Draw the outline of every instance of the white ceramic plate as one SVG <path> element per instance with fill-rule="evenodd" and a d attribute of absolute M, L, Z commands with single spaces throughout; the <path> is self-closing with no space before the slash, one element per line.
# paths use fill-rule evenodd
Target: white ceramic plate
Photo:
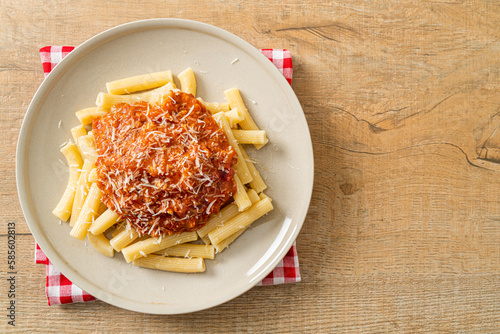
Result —
<path fill-rule="evenodd" d="M 291 87 L 271 62 L 250 44 L 222 29 L 198 22 L 175 19 L 153 19 L 125 24 L 106 31 L 85 42 L 68 55 L 46 78 L 32 100 L 23 123 L 18 143 L 16 172 L 19 196 L 24 214 L 31 231 L 44 252 L 62 273 L 77 285 L 99 299 L 116 306 L 140 312 L 162 314 L 184 313 L 205 309 L 225 302 L 245 292 L 263 279 L 284 256 L 299 233 L 308 209 L 313 183 L 313 153 L 308 127 L 300 105 Z M 90 246 L 69 236 L 70 227 L 67 223 L 60 224 L 51 212 L 61 197 L 68 180 L 67 167 L 59 161 L 65 159 L 59 151 L 61 144 L 71 138 L 70 128 L 79 124 L 74 111 L 93 105 L 98 92 L 105 91 L 105 82 L 134 75 L 170 69 L 176 74 L 191 66 L 198 79 L 198 95 L 209 101 L 224 101 L 224 90 L 233 87 L 239 88 L 257 124 L 267 131 L 271 143 L 253 155 L 269 187 L 268 193 L 273 199 L 275 210 L 258 221 L 214 261 L 207 260 L 207 272 L 200 274 L 184 274 L 163 272 L 134 267 L 124 261 L 120 252 L 112 259 L 101 255 Z M 230 64 L 236 57 L 240 61 Z M 61 119 L 62 129 L 57 128 Z"/>

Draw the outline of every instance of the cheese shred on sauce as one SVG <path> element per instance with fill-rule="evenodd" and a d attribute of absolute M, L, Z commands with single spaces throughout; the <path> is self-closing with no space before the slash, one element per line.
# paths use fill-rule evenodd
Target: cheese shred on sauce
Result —
<path fill-rule="evenodd" d="M 116 104 L 107 115 L 94 119 L 93 126 L 96 147 L 99 155 L 96 163 L 99 187 L 103 193 L 102 200 L 107 207 L 116 212 L 142 235 L 161 236 L 196 230 L 206 223 L 210 215 L 217 214 L 223 205 L 230 200 L 236 189 L 233 177 L 237 155 L 223 132 L 203 105 L 191 95 L 176 90 L 169 93 L 168 98 L 164 98 L 160 105 L 143 102 L 131 104 Z"/>

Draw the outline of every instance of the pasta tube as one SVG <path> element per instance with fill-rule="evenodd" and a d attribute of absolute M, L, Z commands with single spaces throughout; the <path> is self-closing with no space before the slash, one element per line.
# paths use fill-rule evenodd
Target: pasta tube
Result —
<path fill-rule="evenodd" d="M 240 124 L 241 128 L 245 130 L 260 130 L 256 124 L 253 120 L 248 111 L 241 97 L 240 91 L 236 88 L 231 88 L 224 92 L 226 99 L 232 109 L 236 108 L 243 114 L 244 120 Z"/>
<path fill-rule="evenodd" d="M 250 159 L 243 147 L 240 146 L 240 151 L 242 155 L 242 158 L 245 160 L 250 173 L 252 176 L 252 180 L 249 184 L 251 188 L 255 190 L 258 193 L 260 193 L 267 188 L 267 186 L 254 164 Z"/>
<path fill-rule="evenodd" d="M 104 255 L 109 257 L 113 257 L 114 255 L 114 250 L 112 246 L 110 245 L 110 241 L 102 234 L 95 235 L 91 233 L 88 233 L 87 236 L 90 243 L 98 252 Z"/>
<path fill-rule="evenodd" d="M 170 247 L 160 251 L 153 253 L 159 255 L 173 257 L 171 256 L 190 258 L 194 257 L 199 258 L 214 259 L 215 255 L 215 249 L 212 245 L 190 244 L 183 244 L 171 247 Z"/>
<path fill-rule="evenodd" d="M 76 189 L 70 220 L 70 226 L 73 227 L 79 215 L 87 194 L 90 187 L 91 182 L 89 182 L 89 175 L 90 171 L 95 167 L 92 162 L 86 159 L 84 162 L 77 184 Z"/>
<path fill-rule="evenodd" d="M 153 90 L 146 92 L 138 94 L 124 95 L 115 95 L 104 93 L 103 92 L 99 93 L 96 100 L 96 104 L 98 108 L 101 112 L 105 112 L 109 111 L 111 107 L 115 104 L 122 103 L 126 103 L 131 104 L 143 101 L 152 103 L 156 103 L 160 102 L 164 98 L 166 93 L 171 90 L 175 90 L 175 86 L 171 81 L 165 85 Z"/>
<path fill-rule="evenodd" d="M 130 104 L 142 101 L 136 94 L 132 95 L 114 95 L 101 92 L 98 95 L 96 102 L 97 107 L 102 111 L 109 111 L 111 107 L 115 104 L 122 103 L 128 103 Z"/>
<path fill-rule="evenodd" d="M 198 236 L 195 232 L 182 232 L 184 233 L 169 236 L 162 238 L 159 243 L 155 238 L 149 238 L 143 241 L 138 242 L 122 249 L 122 253 L 126 261 L 130 262 L 140 257 L 146 256 L 148 254 L 176 245 L 188 242 L 197 240 Z"/>
<path fill-rule="evenodd" d="M 88 178 L 88 182 L 92 183 L 97 182 L 98 179 L 97 174 L 97 170 L 98 169 L 94 168 L 90 171 Z"/>
<path fill-rule="evenodd" d="M 126 78 L 106 83 L 107 93 L 99 93 L 96 100 L 96 106 L 79 110 L 75 113 L 81 124 L 71 129 L 75 144 L 67 144 L 61 150 L 68 162 L 70 169 L 70 176 L 65 192 L 58 205 L 53 211 L 56 216 L 65 221 L 70 218 L 71 236 L 78 239 L 83 240 L 87 237 L 94 248 L 105 256 L 113 257 L 115 251 L 121 251 L 127 262 L 141 267 L 180 272 L 205 272 L 205 259 L 214 259 L 215 252 L 220 252 L 236 239 L 257 219 L 273 210 L 272 199 L 262 192 L 266 188 L 266 184 L 240 144 L 253 144 L 258 149 L 268 142 L 265 131 L 260 130 L 250 115 L 237 88 L 224 91 L 228 103 L 206 102 L 198 98 L 212 114 L 214 119 L 223 130 L 239 158 L 234 166 L 236 172 L 234 176 L 237 191 L 233 196 L 234 202 L 223 208 L 218 214 L 211 216 L 207 224 L 195 232 L 184 232 L 176 235 L 154 238 L 146 234 L 139 237 L 139 233 L 129 223 L 120 222 L 121 215 L 108 209 L 101 199 L 103 195 L 98 186 L 99 181 L 95 165 L 98 158 L 93 132 L 101 129 L 94 128 L 87 133 L 86 126 L 92 124 L 94 119 L 106 115 L 118 103 L 132 104 L 142 102 L 134 107 L 142 110 L 157 105 L 167 108 L 176 103 L 171 91 L 179 92 L 174 83 L 171 70 Z M 195 74 L 191 68 L 187 68 L 178 75 L 182 91 L 196 96 L 197 86 Z M 111 228 L 111 241 L 104 235 Z M 201 238 L 204 244 L 190 242 Z M 155 217 L 153 210 L 147 205 L 147 210 Z M 200 164 L 196 158 L 196 168 Z M 114 142 L 114 135 L 109 140 Z M 154 225 L 149 231 L 154 230 Z"/>
<path fill-rule="evenodd" d="M 106 115 L 107 111 L 100 110 L 99 108 L 95 107 L 89 107 L 91 108 L 87 108 L 79 110 L 75 113 L 77 117 L 81 123 L 81 125 L 85 126 L 91 124 L 94 118 L 95 118 Z"/>
<path fill-rule="evenodd" d="M 87 135 L 83 136 L 78 137 L 78 145 L 82 154 L 83 157 L 88 160 L 95 164 L 96 161 L 98 156 L 93 140 L 93 135 Z"/>
<path fill-rule="evenodd" d="M 191 94 L 196 97 L 196 81 L 194 73 L 192 69 L 191 68 L 187 68 L 178 75 L 178 78 L 180 82 L 181 86 L 181 91 Z"/>
<path fill-rule="evenodd" d="M 94 235 L 98 235 L 103 233 L 104 232 L 109 228 L 115 224 L 117 223 L 120 218 L 120 215 L 113 211 L 109 209 L 108 209 L 98 217 L 92 224 L 89 231 Z"/>
<path fill-rule="evenodd" d="M 210 102 L 204 102 L 205 105 L 208 110 L 213 114 L 215 114 L 222 111 L 225 112 L 229 112 L 230 110 L 229 104 L 228 103 Z"/>
<path fill-rule="evenodd" d="M 224 112 L 224 113 L 228 120 L 231 128 L 235 128 L 239 122 L 241 122 L 244 118 L 240 111 L 239 110 L 235 108 L 236 109 L 231 109 L 230 111 Z"/>
<path fill-rule="evenodd" d="M 150 255 L 145 258 L 141 258 L 133 261 L 133 265 L 134 265 L 146 268 L 177 272 L 184 272 L 188 273 L 199 272 L 205 272 L 205 264 L 203 258 L 174 258 L 166 257 L 155 255 Z"/>
<path fill-rule="evenodd" d="M 236 140 L 239 144 L 265 144 L 267 140 L 266 136 L 266 132 L 263 130 L 233 130 L 233 134 Z"/>
<path fill-rule="evenodd" d="M 237 215 L 238 215 L 239 211 L 237 206 L 234 202 L 225 207 L 216 215 L 211 216 L 209 220 L 206 225 L 197 230 L 199 237 L 206 243 L 207 243 L 204 238 L 209 232 L 222 225 Z M 259 201 L 259 197 L 254 190 L 250 189 L 247 194 L 253 204 Z"/>
<path fill-rule="evenodd" d="M 82 207 L 80 214 L 71 231 L 70 235 L 80 240 L 84 240 L 87 234 L 88 229 L 96 215 L 97 211 L 98 211 L 102 194 L 96 183 L 92 183 L 88 194 Z"/>
<path fill-rule="evenodd" d="M 217 253 L 221 252 L 226 248 L 242 234 L 250 225 L 238 231 L 232 235 L 223 240 L 217 245 L 216 249 Z M 257 197 L 256 201 L 251 201 L 254 203 L 260 199 L 269 198 L 270 202 L 271 201 L 273 200 L 268 196 L 263 193 L 259 195 L 257 195 L 255 191 L 254 192 Z"/>
<path fill-rule="evenodd" d="M 255 204 L 248 210 L 240 213 L 235 217 L 230 220 L 222 226 L 220 226 L 216 229 L 208 234 L 212 244 L 217 247 L 220 242 L 238 231 L 246 228 L 253 222 L 267 213 L 273 209 L 270 199 L 266 198 L 266 199 L 261 200 Z"/>
<path fill-rule="evenodd" d="M 113 237 L 110 241 L 111 246 L 117 251 L 121 251 L 121 250 L 129 245 L 137 239 L 139 238 L 139 235 L 135 229 L 131 228 L 127 230 L 128 229 L 124 228 L 114 236 Z"/>
<path fill-rule="evenodd" d="M 175 89 L 176 89 L 176 87 L 174 83 L 170 82 L 163 86 L 149 92 L 138 94 L 137 95 L 145 101 L 149 102 L 150 104 L 154 104 L 163 105 L 168 98 L 167 95 L 171 91 Z"/>
<path fill-rule="evenodd" d="M 53 214 L 61 220 L 66 222 L 70 217 L 75 194 L 76 188 L 80 174 L 80 170 L 83 164 L 83 161 L 76 145 L 70 142 L 60 149 L 63 154 L 68 162 L 70 174 L 68 183 L 64 193 L 61 199 L 56 207 L 53 211 Z"/>
<path fill-rule="evenodd" d="M 239 123 L 240 127 L 244 130 L 260 130 L 256 124 L 249 113 L 241 97 L 240 91 L 236 88 L 232 88 L 225 91 L 224 93 L 227 100 L 231 108 L 238 108 L 243 115 L 244 120 Z M 255 145 L 256 148 L 260 149 L 264 145 Z"/>
<path fill-rule="evenodd" d="M 135 76 L 113 81 L 106 83 L 107 90 L 109 94 L 127 94 L 139 91 L 146 90 L 162 86 L 169 82 L 173 82 L 172 72 L 169 70 L 165 71 Z"/>
<path fill-rule="evenodd" d="M 259 194 L 259 198 L 262 199 L 269 198 L 272 202 L 272 198 L 267 195 L 266 194 L 262 192 L 262 193 Z"/>
<path fill-rule="evenodd" d="M 237 186 L 237 191 L 234 195 L 233 197 L 235 202 L 238 207 L 238 209 L 240 212 L 245 210 L 249 208 L 252 204 L 247 194 L 244 186 L 240 180 L 237 174 L 236 173 L 233 177 Z"/>
<path fill-rule="evenodd" d="M 239 146 L 232 133 L 232 130 L 226 117 L 224 113 L 220 112 L 212 116 L 215 120 L 223 130 L 225 133 L 231 146 L 233 146 L 238 156 L 241 156 L 241 152 Z M 242 183 L 246 184 L 252 181 L 252 177 L 244 159 L 238 159 L 238 160 L 234 167 Z"/>
<path fill-rule="evenodd" d="M 73 127 L 70 131 L 72 135 L 74 140 L 78 147 L 78 139 L 82 136 L 88 135 L 87 134 L 87 132 L 83 125 L 78 125 L 80 126 Z"/>

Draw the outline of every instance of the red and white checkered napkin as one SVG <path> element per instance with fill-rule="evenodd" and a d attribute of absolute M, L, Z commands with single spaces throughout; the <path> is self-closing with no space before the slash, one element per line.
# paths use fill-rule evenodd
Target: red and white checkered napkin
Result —
<path fill-rule="evenodd" d="M 36 243 L 35 254 L 35 263 L 46 264 L 46 272 L 47 280 L 45 289 L 49 305 L 67 304 L 77 302 L 83 302 L 95 300 L 96 298 L 87 293 L 68 280 L 50 261 Z M 267 277 L 262 280 L 258 285 L 273 285 L 277 284 L 299 282 L 301 279 L 297 252 L 295 242 L 283 259 Z M 45 76 L 68 54 L 75 48 L 71 46 L 47 46 L 40 49 L 41 59 Z M 291 85 L 291 83 L 293 69 L 289 50 L 279 49 L 261 49 L 260 51 L 273 62 Z"/>

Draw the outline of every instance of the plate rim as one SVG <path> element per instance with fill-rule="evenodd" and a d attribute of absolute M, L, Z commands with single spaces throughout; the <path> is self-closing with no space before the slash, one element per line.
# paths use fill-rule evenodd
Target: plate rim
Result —
<path fill-rule="evenodd" d="M 115 39 L 141 30 L 164 29 L 187 29 L 202 33 L 209 33 L 226 41 L 242 49 L 249 55 L 258 59 L 259 65 L 266 67 L 267 71 L 273 73 L 273 78 L 281 82 L 282 89 L 289 90 L 287 95 L 302 112 L 299 116 L 304 122 L 308 140 L 306 146 L 311 159 L 311 168 L 305 176 L 312 181 L 305 190 L 307 201 L 303 211 L 297 218 L 297 227 L 290 238 L 274 257 L 268 270 L 262 271 L 253 279 L 254 283 L 247 284 L 235 294 L 221 299 L 212 304 L 167 311 L 161 307 L 151 307 L 147 310 L 141 308 L 141 303 L 138 308 L 130 307 L 130 301 L 125 298 L 119 298 L 115 297 L 104 302 L 114 306 L 136 312 L 152 314 L 180 314 L 200 311 L 223 304 L 243 294 L 252 288 L 268 275 L 283 258 L 289 250 L 303 226 L 311 200 L 314 181 L 314 158 L 311 138 L 309 128 L 301 105 L 295 93 L 284 77 L 270 61 L 256 48 L 241 38 L 230 32 L 215 26 L 197 21 L 173 18 L 156 18 L 125 23 L 106 30 L 93 36 L 78 46 L 58 63 L 41 84 L 34 95 L 28 107 L 21 126 L 16 149 L 16 166 L 15 171 L 18 196 L 23 214 L 27 224 L 36 242 L 54 265 L 66 276 L 79 287 L 88 293 L 94 296 L 101 294 L 107 295 L 105 291 L 96 291 L 99 287 L 83 278 L 70 268 L 44 237 L 45 232 L 37 222 L 37 216 L 32 208 L 32 197 L 29 189 L 28 174 L 28 153 L 31 136 L 31 129 L 35 124 L 34 119 L 57 80 L 71 64 L 100 46 Z M 124 305 L 114 302 L 121 300 Z"/>

